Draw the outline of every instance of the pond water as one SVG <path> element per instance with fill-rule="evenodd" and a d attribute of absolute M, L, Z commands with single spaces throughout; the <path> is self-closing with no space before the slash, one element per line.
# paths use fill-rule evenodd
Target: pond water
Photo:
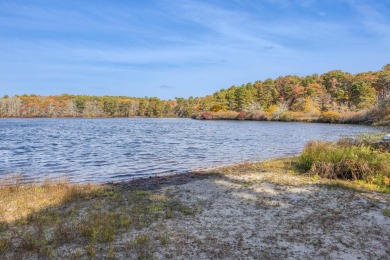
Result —
<path fill-rule="evenodd" d="M 74 183 L 118 181 L 131 178 L 163 174 L 180 173 L 195 169 L 200 169 L 246 161 L 255 161 L 298 154 L 308 140 L 335 140 L 342 136 L 349 136 L 367 132 L 380 132 L 380 129 L 368 126 L 327 124 L 243 121 L 203 121 L 188 119 L 113 118 L 115 119 L 0 119 L 0 176 L 20 175 L 23 182 L 37 179 L 65 177 Z"/>

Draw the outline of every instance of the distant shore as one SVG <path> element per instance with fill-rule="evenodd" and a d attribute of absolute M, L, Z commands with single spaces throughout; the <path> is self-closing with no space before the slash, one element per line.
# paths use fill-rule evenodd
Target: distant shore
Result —
<path fill-rule="evenodd" d="M 250 113 L 241 114 L 241 116 L 239 112 L 231 112 L 227 113 L 202 113 L 192 116 L 191 119 L 200 120 L 219 120 L 242 121 L 261 121 L 284 122 L 318 123 L 345 124 L 367 125 L 371 126 L 390 127 L 390 121 L 388 118 L 380 119 L 365 119 L 364 116 L 356 118 L 343 119 L 342 117 L 334 118 L 315 117 L 307 116 L 292 116 L 286 117 L 286 116 L 274 118 L 268 117 L 267 116 L 257 117 Z M 69 116 L 55 117 L 29 117 L 20 116 L 16 117 L 0 117 L 0 121 L 2 119 L 56 119 L 54 118 L 63 119 L 111 119 L 118 118 L 141 119 L 145 118 L 152 119 L 175 119 L 173 118 L 179 119 L 184 117 L 142 117 L 138 116 L 134 117 L 118 117 L 98 116 L 100 117 L 92 116 L 77 116 L 73 117 Z"/>
<path fill-rule="evenodd" d="M 231 120 L 266 121 L 289 122 L 318 123 L 325 123 L 348 124 L 357 124 L 379 126 L 390 126 L 390 117 L 375 117 L 369 116 L 363 113 L 357 113 L 351 116 L 351 114 L 345 115 L 337 113 L 326 113 L 319 115 L 315 115 L 315 116 L 298 112 L 293 112 L 289 111 L 276 116 L 268 113 L 262 112 L 235 112 L 231 111 L 221 112 L 211 112 L 207 111 L 192 116 L 193 119 L 202 120 Z"/>

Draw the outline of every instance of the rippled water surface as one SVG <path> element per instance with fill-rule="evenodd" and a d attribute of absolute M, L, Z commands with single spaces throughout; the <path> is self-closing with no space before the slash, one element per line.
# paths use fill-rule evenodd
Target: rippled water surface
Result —
<path fill-rule="evenodd" d="M 379 132 L 379 129 L 365 126 L 271 122 L 231 121 L 202 121 L 187 119 L 136 119 L 121 118 L 117 119 L 0 119 L 0 175 L 19 174 L 24 181 L 47 178 L 67 177 L 73 182 L 103 182 L 157 174 L 181 173 L 192 169 L 205 168 L 238 162 L 260 160 L 300 153 L 306 141 L 315 139 L 334 140 L 343 135 L 354 135 L 364 132 Z"/>

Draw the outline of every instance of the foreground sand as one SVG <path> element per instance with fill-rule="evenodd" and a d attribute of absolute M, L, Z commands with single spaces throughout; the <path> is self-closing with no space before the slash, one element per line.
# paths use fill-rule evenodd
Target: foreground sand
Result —
<path fill-rule="evenodd" d="M 165 214 L 163 218 L 155 218 L 149 225 L 138 228 L 129 228 L 124 230 L 109 243 L 94 244 L 95 250 L 91 253 L 90 245 L 85 246 L 81 243 L 68 242 L 52 249 L 51 254 L 44 257 L 66 258 L 161 259 L 278 259 L 282 258 L 299 259 L 390 259 L 390 253 L 390 195 L 345 188 L 325 181 L 292 174 L 271 172 L 257 167 L 249 168 L 238 173 L 233 169 L 203 173 L 192 173 L 176 176 L 143 179 L 126 183 L 110 184 L 122 193 L 121 197 L 128 207 L 134 197 L 126 197 L 126 191 L 146 191 L 154 196 L 167 197 L 186 208 L 173 216 Z M 20 256 L 31 258 L 41 258 L 38 252 Z M 10 249 L 6 256 L 19 256 Z M 106 251 L 109 246 L 111 251 Z"/>
<path fill-rule="evenodd" d="M 154 256 L 160 258 L 207 259 L 214 258 L 301 258 L 331 258 L 354 259 L 381 258 L 385 259 L 390 257 L 390 218 L 384 215 L 382 211 L 390 206 L 390 195 L 357 192 L 353 190 L 321 185 L 307 178 L 281 174 L 256 172 L 237 175 L 211 176 L 179 185 L 165 185 L 159 189 L 196 209 L 196 214 L 155 224 L 142 232 L 150 232 L 152 237 L 155 232 L 167 232 L 174 243 L 166 247 L 157 248 Z"/>

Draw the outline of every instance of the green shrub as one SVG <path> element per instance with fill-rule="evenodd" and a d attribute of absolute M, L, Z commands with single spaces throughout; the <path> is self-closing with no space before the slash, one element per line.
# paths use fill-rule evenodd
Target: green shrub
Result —
<path fill-rule="evenodd" d="M 222 110 L 223 110 L 223 109 L 222 105 L 218 104 L 214 105 L 210 108 L 210 111 L 214 112 L 218 112 Z"/>
<path fill-rule="evenodd" d="M 265 121 L 269 120 L 266 113 L 262 111 L 254 111 L 249 113 L 249 117 L 246 119 L 260 121 Z"/>
<path fill-rule="evenodd" d="M 318 142 L 312 141 L 307 144 L 298 159 L 299 166 L 303 168 L 305 171 L 309 171 L 322 177 L 334 179 L 363 180 L 380 185 L 388 185 L 387 181 L 390 176 L 390 153 L 380 151 L 373 148 L 369 145 L 351 140 L 349 143 L 347 139 L 343 139 L 338 142 Z"/>

